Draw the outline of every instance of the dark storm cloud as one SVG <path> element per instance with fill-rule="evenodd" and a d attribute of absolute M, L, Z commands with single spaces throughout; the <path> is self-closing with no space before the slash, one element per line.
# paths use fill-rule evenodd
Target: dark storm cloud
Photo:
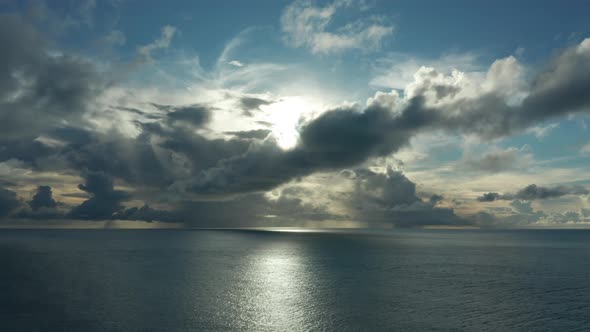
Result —
<path fill-rule="evenodd" d="M 197 176 L 187 181 L 183 180 L 177 181 L 176 186 L 196 193 L 209 194 L 243 193 L 271 189 L 303 172 L 302 170 L 288 161 L 289 155 L 284 153 L 274 141 L 267 140 L 263 142 L 253 141 L 246 152 L 240 155 L 235 155 L 219 161 L 212 167 L 199 172 Z"/>
<path fill-rule="evenodd" d="M 36 166 L 40 158 L 48 157 L 55 153 L 55 149 L 43 144 L 35 139 L 36 137 L 29 137 L 17 139 L 14 138 L 10 139 L 0 139 L 0 162 L 6 161 L 11 159 L 15 159 L 26 163 L 32 166 Z"/>
<path fill-rule="evenodd" d="M 275 142 L 269 139 L 261 143 L 253 143 L 246 153 L 220 161 L 216 166 L 200 173 L 186 185 L 188 190 L 200 193 L 212 193 L 219 194 L 267 190 L 297 177 L 308 175 L 316 171 L 336 169 L 358 164 L 373 156 L 385 156 L 405 145 L 411 137 L 408 133 L 423 125 L 427 120 L 421 106 L 422 99 L 416 97 L 407 109 L 415 110 L 396 117 L 387 109 L 377 106 L 370 107 L 363 112 L 353 109 L 338 109 L 324 113 L 313 121 L 303 126 L 300 131 L 300 142 L 293 150 L 283 151 Z"/>
<path fill-rule="evenodd" d="M 144 133 L 135 138 L 131 138 L 116 132 L 102 133 L 79 129 L 69 129 L 67 135 L 62 135 L 58 138 L 64 142 L 64 146 L 56 148 L 52 158 L 61 162 L 63 168 L 68 168 L 74 171 L 87 170 L 98 172 L 103 172 L 113 177 L 120 178 L 132 184 L 165 185 L 172 174 L 168 171 L 158 155 L 156 147 L 150 142 L 151 135 Z M 47 162 L 37 161 L 46 168 L 52 165 L 46 166 Z"/>
<path fill-rule="evenodd" d="M 195 174 L 205 169 L 212 167 L 221 161 L 231 157 L 245 153 L 250 145 L 249 140 L 237 139 L 233 138 L 229 139 L 209 139 L 190 130 L 180 127 L 175 127 L 167 128 L 157 125 L 152 125 L 148 126 L 144 126 L 144 133 L 149 136 L 158 137 L 161 141 L 157 146 L 177 156 L 180 156 L 183 162 L 183 166 L 189 171 L 189 174 Z"/>
<path fill-rule="evenodd" d="M 422 116 L 419 105 L 422 100 L 414 99 L 408 108 L 417 110 L 413 112 L 407 112 L 395 118 L 388 109 L 377 106 L 370 107 L 362 112 L 354 109 L 338 109 L 324 113 L 316 119 L 302 127 L 300 134 L 301 144 L 292 152 L 293 158 L 312 169 L 316 168 L 321 169 L 339 168 L 357 164 L 372 156 L 381 156 L 386 155 L 398 149 L 408 143 L 409 137 L 408 132 L 420 127 L 426 119 Z"/>
<path fill-rule="evenodd" d="M 48 131 L 45 136 L 60 143 L 48 146 L 33 137 L 0 141 L 0 161 L 15 159 L 23 161 L 35 171 L 54 171 L 78 173 L 84 170 L 103 172 L 134 186 L 155 188 L 160 191 L 173 183 L 176 179 L 185 177 L 216 165 L 219 161 L 245 152 L 250 144 L 249 140 L 240 138 L 222 139 L 208 139 L 196 133 L 189 127 L 166 122 L 161 124 L 157 123 L 137 123 L 142 131 L 137 137 L 130 137 L 116 131 L 111 131 L 104 133 L 78 127 L 59 127 Z"/>
<path fill-rule="evenodd" d="M 417 202 L 422 202 L 420 198 L 416 195 L 416 185 L 405 176 L 402 172 L 389 168 L 386 174 L 380 173 L 376 173 L 367 169 L 360 169 L 356 170 L 355 194 L 362 196 L 356 201 L 361 201 L 367 199 L 379 206 L 390 208 L 403 205 L 410 205 Z M 377 193 L 371 197 L 370 193 Z"/>
<path fill-rule="evenodd" d="M 534 80 L 532 92 L 523 102 L 524 114 L 522 114 L 523 118 L 543 119 L 548 117 L 559 116 L 566 111 L 570 112 L 583 110 L 587 112 L 590 105 L 590 96 L 587 91 L 590 86 L 590 52 L 590 39 L 586 39 L 580 45 L 571 48 L 562 53 L 543 70 Z"/>
<path fill-rule="evenodd" d="M 0 14 L 0 44 L 4 46 L 0 56 L 0 138 L 8 139 L 24 137 L 42 132 L 47 128 L 61 123 L 65 120 L 78 120 L 106 85 L 91 64 L 79 58 L 51 51 L 49 43 L 29 24 L 16 15 Z"/>
<path fill-rule="evenodd" d="M 354 179 L 354 191 L 347 201 L 346 205 L 352 208 L 356 220 L 366 221 L 372 223 L 388 223 L 393 224 L 397 227 L 418 227 L 430 225 L 438 225 L 457 226 L 470 224 L 466 221 L 455 215 L 452 209 L 434 207 L 443 197 L 434 194 L 428 202 L 423 201 L 416 195 L 416 185 L 401 172 L 390 169 L 385 173 L 376 173 L 367 169 L 356 169 Z"/>
<path fill-rule="evenodd" d="M 21 201 L 18 199 L 17 194 L 13 191 L 0 187 L 0 218 L 8 216 L 12 213 L 16 211 L 21 205 Z"/>
<path fill-rule="evenodd" d="M 42 209 L 55 209 L 57 206 L 57 202 L 53 199 L 53 195 L 52 190 L 50 186 L 38 186 L 37 191 L 29 203 L 30 206 L 33 211 L 38 211 Z"/>
<path fill-rule="evenodd" d="M 48 136 L 57 140 L 78 146 L 82 146 L 90 144 L 94 140 L 93 133 L 90 131 L 82 128 L 74 127 L 59 127 L 54 129 L 48 133 Z"/>
<path fill-rule="evenodd" d="M 27 141 L 21 140 L 19 145 L 7 145 L 4 149 L 0 147 L 0 160 L 15 158 L 26 161 L 37 170 L 53 170 L 58 166 L 60 171 L 68 170 L 75 172 L 87 169 L 92 171 L 103 172 L 135 186 L 155 187 L 160 190 L 171 184 L 177 179 L 213 166 L 220 160 L 244 153 L 249 145 L 249 141 L 242 139 L 208 139 L 183 126 L 153 123 L 149 124 L 138 124 L 143 131 L 136 137 L 130 137 L 115 131 L 104 133 L 97 132 L 86 129 L 70 127 L 58 128 L 49 132 L 48 137 L 62 143 L 52 148 L 31 139 Z"/>
<path fill-rule="evenodd" d="M 590 87 L 590 78 L 587 74 L 590 70 L 590 38 L 579 45 L 566 50 L 556 57 L 542 70 L 536 75 L 530 88 L 530 92 L 520 105 L 512 106 L 507 104 L 505 100 L 492 93 L 488 94 L 476 99 L 460 101 L 451 105 L 451 109 L 463 110 L 459 115 L 446 118 L 445 125 L 449 128 L 462 129 L 472 133 L 479 134 L 486 139 L 506 135 L 540 122 L 553 118 L 579 112 L 589 113 L 590 109 L 590 96 L 587 92 Z"/>
<path fill-rule="evenodd" d="M 590 94 L 586 93 L 590 87 L 590 48 L 578 46 L 567 50 L 553 60 L 551 64 L 537 75 L 529 95 L 518 105 L 509 105 L 501 94 L 489 93 L 470 99 L 459 99 L 443 106 L 427 107 L 423 95 L 412 98 L 401 112 L 395 115 L 389 110 L 374 104 L 362 111 L 346 108 L 329 111 L 301 127 L 299 143 L 293 150 L 283 151 L 272 142 L 250 148 L 247 153 L 224 160 L 214 167 L 197 175 L 186 186 L 189 191 L 208 193 L 244 192 L 266 190 L 293 179 L 324 170 L 332 170 L 357 165 L 372 157 L 384 156 L 399 150 L 415 135 L 426 130 L 442 130 L 473 134 L 489 139 L 509 134 L 550 118 L 589 110 Z"/>
<path fill-rule="evenodd" d="M 58 208 L 61 204 L 53 198 L 52 188 L 49 186 L 42 185 L 38 187 L 36 192 L 30 201 L 28 201 L 28 206 L 23 205 L 22 209 L 12 217 L 18 218 L 22 218 L 34 220 L 35 219 L 40 219 L 44 220 L 62 218 L 65 216 Z"/>
<path fill-rule="evenodd" d="M 111 219 L 113 215 L 123 209 L 122 202 L 126 200 L 130 197 L 126 192 L 114 189 L 113 179 L 109 175 L 102 172 L 97 172 L 87 171 L 85 175 L 85 183 L 79 185 L 79 189 L 91 194 L 91 198 L 85 201 L 80 205 L 75 207 L 70 211 L 69 216 L 74 219 L 81 219 L 98 220 Z"/>
<path fill-rule="evenodd" d="M 512 194 L 501 194 L 493 192 L 487 193 L 477 198 L 479 202 L 491 202 L 497 200 L 512 200 L 516 199 L 521 200 L 537 200 L 555 198 L 567 195 L 586 195 L 590 194 L 589 190 L 583 187 L 577 186 L 566 186 L 544 187 L 532 184 Z"/>

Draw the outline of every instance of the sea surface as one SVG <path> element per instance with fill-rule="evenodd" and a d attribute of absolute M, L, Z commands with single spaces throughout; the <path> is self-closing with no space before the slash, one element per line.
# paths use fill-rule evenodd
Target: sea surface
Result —
<path fill-rule="evenodd" d="M 590 331 L 590 232 L 577 230 L 522 230 L 518 231 L 424 230 L 359 233 L 339 231 L 307 232 L 192 230 L 0 230 L 0 331 L 460 331 Z"/>

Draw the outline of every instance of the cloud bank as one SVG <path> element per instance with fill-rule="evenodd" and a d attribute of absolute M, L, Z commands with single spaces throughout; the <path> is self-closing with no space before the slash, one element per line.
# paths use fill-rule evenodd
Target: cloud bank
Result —
<path fill-rule="evenodd" d="M 568 195 L 586 195 L 590 194 L 589 190 L 580 186 L 569 186 L 542 187 L 532 184 L 515 193 L 501 194 L 494 192 L 486 193 L 476 199 L 481 202 L 492 202 L 498 200 L 538 200 L 556 198 Z"/>
<path fill-rule="evenodd" d="M 24 170 L 50 178 L 64 175 L 79 177 L 78 201 L 66 201 L 66 189 L 39 182 L 29 188 L 29 197 L 18 191 L 18 184 L 6 183 L 0 190 L 0 218 L 66 218 L 90 220 L 136 220 L 183 221 L 192 226 L 239 225 L 293 225 L 303 220 L 358 221 L 407 227 L 482 224 L 498 219 L 479 213 L 471 219 L 459 216 L 442 193 L 419 193 L 415 179 L 392 167 L 370 168 L 371 161 L 388 158 L 409 146 L 418 135 L 435 132 L 472 136 L 485 142 L 541 127 L 546 121 L 590 112 L 590 38 L 559 53 L 544 66 L 525 75 L 524 65 L 512 56 L 496 60 L 482 76 L 456 71 L 442 72 L 430 67 L 419 67 L 402 91 L 378 92 L 364 105 L 345 103 L 301 117 L 296 125 L 296 145 L 287 149 L 278 144 L 274 124 L 264 124 L 261 116 L 282 99 L 277 96 L 225 90 L 224 79 L 212 80 L 216 89 L 195 89 L 198 93 L 214 91 L 205 103 L 190 98 L 152 94 L 129 88 L 115 79 L 121 77 L 87 57 L 60 53 L 36 27 L 17 15 L 0 15 L 0 42 L 7 47 L 0 57 L 0 162 L 10 177 L 15 160 Z M 321 8 L 305 1 L 297 1 L 285 10 L 280 22 L 287 43 L 327 57 L 350 49 L 373 50 L 393 32 L 393 27 L 376 17 L 342 25 L 337 24 L 336 12 L 354 7 L 354 1 L 336 1 Z M 478 198 L 480 202 L 511 200 L 510 209 L 534 222 L 550 215 L 535 211 L 529 201 L 573 195 L 589 195 L 585 187 L 543 187 L 531 185 L 510 195 L 490 192 Z M 523 167 L 534 160 L 524 150 L 508 148 L 464 160 L 470 169 L 492 173 Z M 156 40 L 136 49 L 139 59 L 129 67 L 133 69 L 155 64 L 156 51 L 169 48 L 177 29 L 166 25 Z M 340 174 L 333 184 L 347 188 L 319 200 L 305 199 L 314 192 L 302 184 L 307 177 Z M 247 80 L 256 64 L 232 63 L 232 74 Z M 214 125 L 226 121 L 230 130 L 213 130 Z M 237 131 L 235 122 L 249 123 Z M 577 220 L 584 220 L 584 211 L 580 211 Z M 222 112 L 231 114 L 219 121 Z M 562 218 L 576 219 L 572 213 Z"/>

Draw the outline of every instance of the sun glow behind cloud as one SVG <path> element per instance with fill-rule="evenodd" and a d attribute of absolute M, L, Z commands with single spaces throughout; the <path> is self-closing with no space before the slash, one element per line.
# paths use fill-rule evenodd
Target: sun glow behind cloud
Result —
<path fill-rule="evenodd" d="M 303 117 L 311 116 L 313 112 L 314 108 L 310 100 L 300 96 L 283 97 L 279 102 L 269 105 L 263 108 L 266 113 L 268 114 L 266 120 L 272 124 L 272 135 L 277 141 L 280 147 L 284 149 L 291 149 L 296 145 L 299 138 L 297 127 Z"/>

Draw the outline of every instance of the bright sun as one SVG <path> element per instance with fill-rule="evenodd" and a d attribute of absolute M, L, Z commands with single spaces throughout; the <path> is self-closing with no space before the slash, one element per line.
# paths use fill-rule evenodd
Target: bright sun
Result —
<path fill-rule="evenodd" d="M 294 147 L 297 143 L 299 136 L 297 130 L 297 126 L 300 120 L 301 116 L 311 113 L 313 109 L 311 103 L 306 99 L 302 97 L 283 97 L 279 102 L 269 105 L 264 109 L 267 114 L 267 119 L 272 125 L 272 134 L 276 139 L 280 147 L 286 150 Z"/>

